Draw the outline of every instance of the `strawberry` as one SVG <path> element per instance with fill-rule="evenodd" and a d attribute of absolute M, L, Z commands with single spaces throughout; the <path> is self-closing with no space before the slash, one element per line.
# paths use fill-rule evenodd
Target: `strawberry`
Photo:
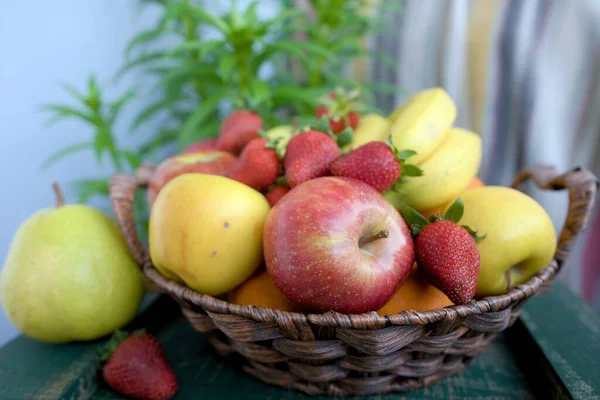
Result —
<path fill-rule="evenodd" d="M 466 303 L 474 297 L 480 266 L 480 255 L 476 245 L 477 241 L 482 240 L 486 237 L 479 237 L 475 231 L 468 227 L 459 225 L 459 221 L 462 217 L 464 210 L 462 201 L 458 199 L 446 212 L 444 216 L 440 214 L 430 217 L 429 222 L 420 214 L 408 206 L 401 206 L 401 213 L 411 226 L 411 232 L 415 238 L 415 252 L 418 267 L 423 271 L 431 283 L 446 295 L 453 303 L 458 304 Z"/>
<path fill-rule="evenodd" d="M 360 120 L 360 115 L 357 111 L 358 107 L 357 100 L 359 95 L 359 91 L 352 91 L 348 92 L 342 89 L 337 89 L 331 92 L 325 97 L 321 99 L 321 103 L 316 110 L 316 116 L 318 119 L 325 118 L 329 119 L 329 126 L 332 132 L 339 135 L 347 126 L 355 130 Z"/>
<path fill-rule="evenodd" d="M 365 144 L 345 155 L 331 164 L 330 169 L 332 175 L 339 176 L 348 177 L 360 180 L 370 185 L 380 192 L 390 188 L 400 175 L 400 163 L 393 151 L 386 143 L 373 141 Z"/>
<path fill-rule="evenodd" d="M 261 138 L 255 138 L 244 149 L 237 162 L 229 171 L 227 175 L 230 178 L 245 184 L 259 191 L 263 191 L 268 187 L 275 182 L 280 172 L 280 161 L 274 149 L 267 147 L 269 143 L 267 139 Z"/>
<path fill-rule="evenodd" d="M 217 150 L 217 138 L 210 138 L 203 140 L 199 141 L 188 146 L 182 151 L 182 154 L 192 153 L 200 151 L 209 150 Z"/>
<path fill-rule="evenodd" d="M 235 154 L 241 153 L 245 146 L 252 140 L 259 137 L 258 132 L 263 129 L 263 123 L 259 115 L 245 110 L 240 110 L 232 113 L 223 121 L 219 134 L 217 145 L 217 149 Z"/>
<path fill-rule="evenodd" d="M 268 201 L 272 208 L 273 207 L 274 207 L 276 203 L 290 191 L 289 187 L 282 185 L 276 185 L 272 190 L 268 192 L 266 196 Z"/>
<path fill-rule="evenodd" d="M 117 332 L 111 341 L 104 349 L 108 354 L 101 359 L 106 362 L 102 369 L 102 375 L 104 380 L 112 389 L 121 394 L 132 398 L 152 400 L 165 400 L 173 398 L 178 388 L 178 382 L 159 341 L 152 335 L 144 333 L 135 333 L 130 336 L 122 332 Z"/>
<path fill-rule="evenodd" d="M 288 185 L 292 188 L 306 181 L 329 174 L 329 164 L 340 157 L 340 148 L 334 139 L 325 133 L 313 130 L 309 130 L 305 132 L 293 137 L 289 142 L 287 146 L 284 160 L 284 164 Z"/>
<path fill-rule="evenodd" d="M 416 153 L 409 150 L 399 152 L 384 142 L 374 141 L 365 144 L 345 155 L 331 164 L 330 169 L 332 175 L 348 177 L 360 180 L 370 185 L 380 192 L 390 188 L 401 176 L 419 176 L 423 173 L 418 167 L 405 163 L 405 159 Z"/>

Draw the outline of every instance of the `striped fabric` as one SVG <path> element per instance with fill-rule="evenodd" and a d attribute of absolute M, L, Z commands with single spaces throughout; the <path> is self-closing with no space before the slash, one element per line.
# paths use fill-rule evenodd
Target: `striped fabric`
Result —
<path fill-rule="evenodd" d="M 394 18 L 392 31 L 373 39 L 372 46 L 398 60 L 398 70 L 394 72 L 377 61 L 370 67 L 372 79 L 394 83 L 400 90 L 399 95 L 379 94 L 380 107 L 388 110 L 404 101 L 407 97 L 427 87 L 443 86 L 458 103 L 457 125 L 474 131 L 481 135 L 484 143 L 484 153 L 480 176 L 487 184 L 508 184 L 518 170 L 536 163 L 550 163 L 562 171 L 577 165 L 584 165 L 600 177 L 600 0 L 455 0 L 441 1 L 405 0 L 402 14 L 389 16 Z M 594 223 L 578 241 L 573 253 L 560 278 L 596 308 L 600 310 L 600 213 L 596 212 Z M 545 193 L 530 188 L 528 192 L 547 209 L 558 230 L 562 227 L 567 205 L 567 194 Z"/>

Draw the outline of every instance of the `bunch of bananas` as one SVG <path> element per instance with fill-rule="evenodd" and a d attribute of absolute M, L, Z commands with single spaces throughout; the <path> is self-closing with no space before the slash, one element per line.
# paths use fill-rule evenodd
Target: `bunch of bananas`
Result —
<path fill-rule="evenodd" d="M 460 194 L 472 184 L 478 173 L 481 161 L 482 145 L 480 136 L 470 131 L 452 126 L 456 118 L 457 108 L 452 99 L 444 89 L 436 87 L 418 92 L 390 114 L 387 118 L 374 114 L 364 116 L 355 132 L 351 148 L 355 148 L 371 140 L 385 141 L 389 138 L 394 146 L 400 150 L 412 150 L 417 153 L 408 159 L 408 163 L 418 166 L 423 172 L 423 176 L 413 177 L 401 177 L 394 187 L 384 192 L 384 196 L 397 208 L 403 204 L 407 204 L 423 213 L 427 214 L 432 210 L 442 209 L 453 202 Z"/>

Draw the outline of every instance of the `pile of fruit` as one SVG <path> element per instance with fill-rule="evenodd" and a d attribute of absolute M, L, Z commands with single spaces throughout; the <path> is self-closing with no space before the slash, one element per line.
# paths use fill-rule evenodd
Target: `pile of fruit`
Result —
<path fill-rule="evenodd" d="M 479 135 L 454 126 L 457 108 L 447 92 L 437 87 L 418 92 L 387 117 L 359 113 L 355 93 L 337 90 L 329 94 L 317 110 L 315 123 L 300 127 L 278 126 L 265 129 L 259 116 L 249 111 L 234 111 L 223 123 L 218 138 L 197 143 L 158 165 L 149 185 L 148 200 L 151 206 L 149 232 L 151 258 L 158 272 L 203 294 L 221 297 L 233 303 L 268 307 L 287 311 L 360 313 L 374 311 L 384 315 L 410 309 L 421 311 L 467 302 L 476 297 L 505 293 L 511 286 L 520 284 L 550 263 L 556 248 L 556 232 L 546 211 L 529 196 L 509 187 L 487 186 L 477 177 L 483 153 Z"/>
<path fill-rule="evenodd" d="M 303 126 L 278 126 L 265 129 L 260 116 L 248 110 L 235 111 L 224 120 L 218 138 L 201 141 L 157 165 L 148 185 L 150 257 L 157 270 L 167 278 L 181 283 L 198 292 L 222 298 L 236 304 L 266 307 L 286 311 L 394 314 L 406 310 L 423 311 L 467 302 L 478 297 L 501 294 L 526 280 L 550 263 L 556 249 L 556 233 L 547 212 L 530 197 L 509 187 L 487 186 L 477 177 L 482 156 L 480 136 L 455 126 L 456 105 L 443 89 L 433 88 L 417 93 L 387 117 L 359 112 L 356 92 L 333 91 L 317 110 L 314 123 Z M 144 296 L 142 276 L 115 221 L 88 205 L 66 204 L 57 185 L 57 207 L 40 210 L 21 225 L 14 238 L 2 272 L 0 290 L 2 306 L 11 322 L 29 337 L 52 343 L 94 340 L 119 330 L 135 317 Z M 125 338 L 117 334 L 107 348 L 102 369 L 104 380 L 119 393 L 143 399 L 169 399 L 177 392 L 177 380 L 156 338 L 141 332 Z"/>

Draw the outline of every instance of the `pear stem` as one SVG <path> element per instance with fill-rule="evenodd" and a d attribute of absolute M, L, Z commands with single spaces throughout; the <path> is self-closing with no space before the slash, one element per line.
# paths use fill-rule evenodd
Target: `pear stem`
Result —
<path fill-rule="evenodd" d="M 374 235 L 369 236 L 365 237 L 361 237 L 358 242 L 359 246 L 363 246 L 364 245 L 380 239 L 387 238 L 389 237 L 389 231 L 387 230 L 381 230 L 381 231 Z"/>
<path fill-rule="evenodd" d="M 508 291 L 511 287 L 512 282 L 511 281 L 511 277 L 510 270 L 509 270 L 505 272 L 505 275 L 507 283 L 507 289 Z"/>
<path fill-rule="evenodd" d="M 64 205 L 65 201 L 64 196 L 60 187 L 58 183 L 57 182 L 53 182 L 52 187 L 54 191 L 56 199 L 56 207 L 60 207 Z"/>

